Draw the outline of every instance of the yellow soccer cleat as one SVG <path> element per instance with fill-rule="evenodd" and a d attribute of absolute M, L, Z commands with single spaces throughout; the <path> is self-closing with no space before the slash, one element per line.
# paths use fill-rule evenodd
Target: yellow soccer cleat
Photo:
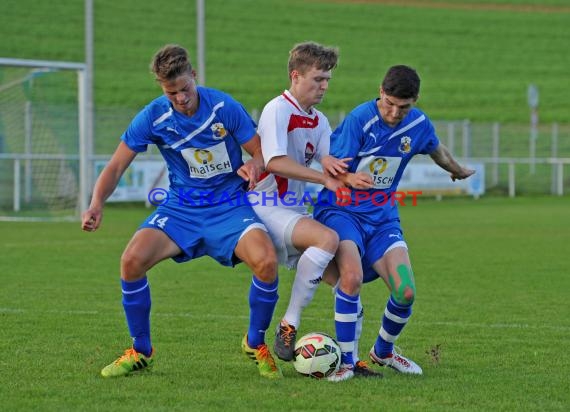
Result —
<path fill-rule="evenodd" d="M 101 374 L 104 377 L 112 377 L 125 376 L 136 371 L 147 370 L 151 368 L 154 362 L 153 355 L 154 357 L 154 348 L 150 356 L 146 356 L 138 352 L 133 348 L 131 348 L 126 350 L 124 354 L 112 363 L 102 369 Z"/>
<path fill-rule="evenodd" d="M 259 345 L 256 349 L 249 347 L 247 340 L 247 333 L 242 340 L 242 351 L 247 357 L 256 363 L 261 376 L 271 379 L 278 379 L 283 377 L 282 371 L 275 362 L 266 344 Z"/>

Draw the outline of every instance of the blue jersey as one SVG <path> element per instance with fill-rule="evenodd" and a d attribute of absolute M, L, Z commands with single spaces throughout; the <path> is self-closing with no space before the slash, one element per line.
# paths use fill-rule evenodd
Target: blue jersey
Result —
<path fill-rule="evenodd" d="M 199 104 L 197 112 L 190 116 L 175 111 L 166 96 L 158 97 L 137 114 L 121 138 L 134 152 L 144 152 L 149 144 L 157 145 L 168 166 L 171 196 L 191 204 L 204 204 L 203 199 L 207 198 L 210 203 L 220 199 L 229 200 L 242 196 L 244 192 L 244 180 L 235 173 L 243 165 L 241 145 L 248 142 L 256 133 L 255 124 L 244 108 L 230 96 L 220 91 L 198 86 Z"/>
<path fill-rule="evenodd" d="M 315 208 L 315 217 L 324 209 L 336 208 L 350 213 L 365 221 L 376 223 L 399 220 L 397 205 L 392 196 L 396 190 L 405 168 L 415 154 L 430 154 L 440 145 L 432 123 L 421 110 L 414 107 L 396 127 L 391 127 L 382 121 L 375 99 L 359 105 L 347 116 L 331 135 L 330 154 L 337 158 L 354 158 L 349 163 L 349 172 L 364 172 L 370 175 L 374 183 L 374 188 L 364 191 L 352 189 L 350 194 L 346 190 L 338 199 L 325 188 L 319 195 L 320 202 Z"/>

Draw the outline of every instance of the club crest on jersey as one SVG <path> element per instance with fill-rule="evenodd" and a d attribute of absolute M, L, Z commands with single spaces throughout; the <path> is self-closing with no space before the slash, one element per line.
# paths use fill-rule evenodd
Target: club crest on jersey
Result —
<path fill-rule="evenodd" d="M 211 129 L 213 133 L 213 138 L 217 140 L 220 140 L 224 138 L 227 134 L 227 132 L 223 124 L 224 123 L 219 122 L 218 123 L 214 123 L 211 127 Z"/>
<path fill-rule="evenodd" d="M 373 175 L 378 175 L 383 173 L 386 169 L 388 165 L 387 159 L 383 158 L 377 158 L 371 162 L 369 166 L 370 173 Z"/>
<path fill-rule="evenodd" d="M 401 138 L 401 141 L 399 146 L 398 149 L 402 154 L 408 154 L 411 150 L 411 139 L 409 136 L 405 136 Z"/>
<path fill-rule="evenodd" d="M 211 152 L 207 150 L 203 149 L 197 149 L 194 154 L 194 157 L 197 162 L 204 165 L 212 162 L 213 160 L 213 156 Z"/>
<path fill-rule="evenodd" d="M 305 149 L 305 165 L 308 166 L 309 166 L 315 154 L 315 150 L 314 146 L 310 143 L 307 143 Z"/>

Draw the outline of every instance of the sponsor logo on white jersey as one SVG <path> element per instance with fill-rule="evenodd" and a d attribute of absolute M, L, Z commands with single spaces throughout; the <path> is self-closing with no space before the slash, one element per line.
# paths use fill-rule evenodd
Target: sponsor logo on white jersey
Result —
<path fill-rule="evenodd" d="M 206 148 L 199 149 L 197 148 L 187 148 L 180 151 L 189 166 L 190 177 L 204 179 L 218 175 L 232 172 L 233 170 L 229 156 L 224 142 L 217 145 Z"/>
<path fill-rule="evenodd" d="M 391 187 L 393 183 L 402 159 L 399 157 L 386 157 L 368 156 L 361 159 L 358 166 L 357 171 L 366 173 L 370 175 L 373 181 L 374 189 L 386 189 Z"/>

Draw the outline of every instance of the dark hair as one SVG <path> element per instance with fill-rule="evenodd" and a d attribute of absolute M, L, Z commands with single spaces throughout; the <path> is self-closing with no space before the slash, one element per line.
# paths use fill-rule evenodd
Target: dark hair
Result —
<path fill-rule="evenodd" d="M 289 76 L 293 70 L 297 70 L 303 74 L 314 66 L 320 70 L 329 71 L 336 67 L 338 59 L 338 48 L 329 47 L 313 42 L 305 42 L 297 44 L 291 49 L 289 54 L 288 69 Z"/>
<path fill-rule="evenodd" d="M 382 83 L 382 88 L 387 95 L 403 99 L 413 98 L 417 99 L 420 88 L 420 79 L 416 71 L 411 67 L 404 65 L 396 65 L 389 68 Z"/>
<path fill-rule="evenodd" d="M 168 44 L 157 51 L 152 60 L 150 68 L 159 82 L 173 80 L 181 75 L 192 72 L 193 68 L 188 58 L 188 54 L 185 48 L 174 44 Z"/>

